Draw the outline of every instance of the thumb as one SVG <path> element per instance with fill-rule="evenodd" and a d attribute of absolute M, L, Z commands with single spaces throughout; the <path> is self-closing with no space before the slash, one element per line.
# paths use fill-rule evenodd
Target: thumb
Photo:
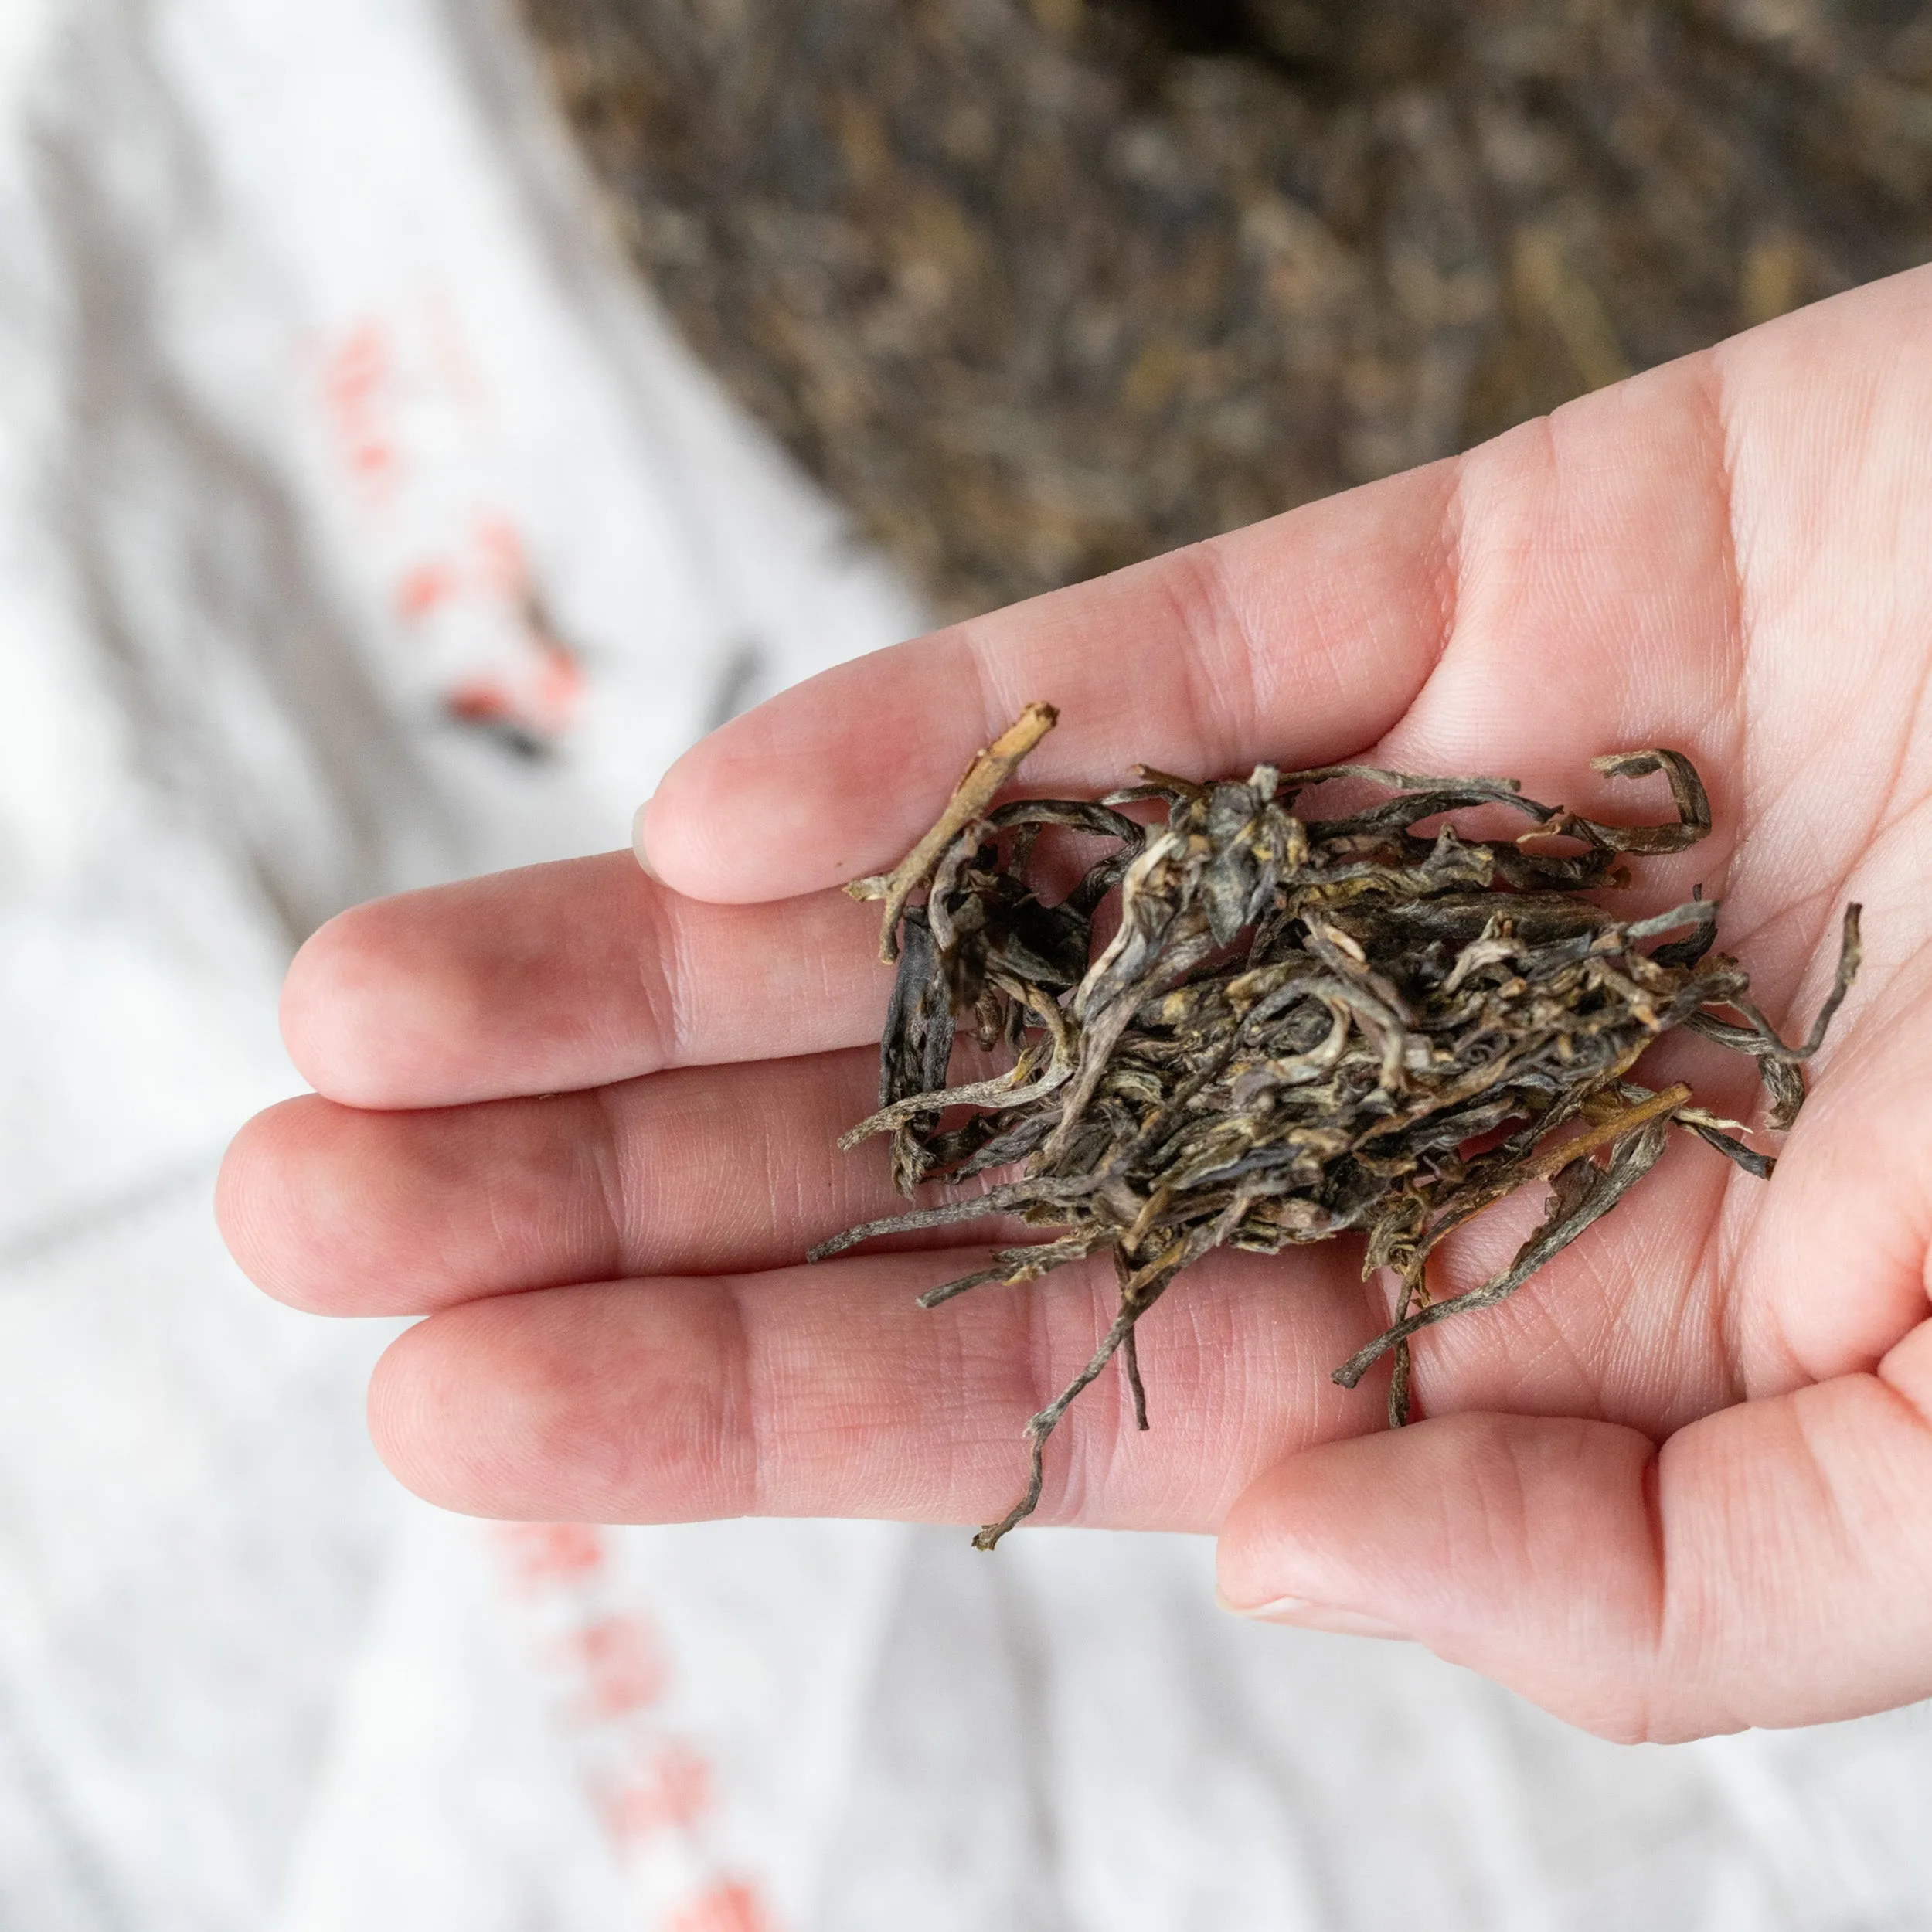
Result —
<path fill-rule="evenodd" d="M 1675 1740 L 1743 1727 L 1832 1720 L 1904 1702 L 1932 1692 L 1932 1409 L 1916 1404 L 1881 1375 L 1855 1375 L 1718 1413 L 1678 1432 L 1660 1452 L 1638 1430 L 1604 1422 L 1482 1414 L 1456 1416 L 1306 1451 L 1256 1480 L 1223 1522 L 1218 1557 L 1221 1596 L 1231 1609 L 1271 1621 L 1413 1637 L 1587 1730 L 1616 1740 Z M 1921 1365 L 1932 1369 L 1930 1326 L 1916 1335 Z"/>

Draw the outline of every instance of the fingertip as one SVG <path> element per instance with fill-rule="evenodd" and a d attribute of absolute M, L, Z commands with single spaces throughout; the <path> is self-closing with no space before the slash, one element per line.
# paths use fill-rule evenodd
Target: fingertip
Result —
<path fill-rule="evenodd" d="M 423 1348 L 430 1322 L 423 1321 L 405 1330 L 386 1347 L 372 1370 L 366 1400 L 366 1420 L 370 1440 L 383 1464 L 402 1485 L 425 1502 L 463 1513 L 484 1514 L 470 1500 L 480 1488 L 472 1473 L 461 1470 L 461 1454 L 453 1454 L 450 1431 L 440 1419 L 447 1410 L 447 1392 L 439 1387 L 437 1351 Z"/>
<path fill-rule="evenodd" d="M 275 1200 L 272 1178 L 264 1172 L 264 1145 L 272 1145 L 275 1131 L 270 1119 L 287 1102 L 252 1117 L 233 1138 L 223 1156 L 214 1186 L 214 1212 L 217 1229 L 230 1255 L 250 1281 L 277 1299 L 273 1261 Z"/>
<path fill-rule="evenodd" d="M 602 1259 L 601 1244 L 571 1245 L 583 1218 L 572 1214 L 567 1185 L 553 1192 L 561 1169 L 556 1164 L 529 1166 L 529 1116 L 489 1107 L 433 1113 L 345 1107 L 310 1094 L 278 1104 L 247 1123 L 230 1148 L 216 1189 L 217 1217 L 232 1253 L 250 1279 L 270 1296 L 306 1312 L 337 1316 L 412 1315 L 549 1279 L 549 1269 L 594 1266 Z M 560 1244 L 554 1237 L 560 1223 L 570 1232 Z"/>
<path fill-rule="evenodd" d="M 483 1517 L 532 1520 L 566 1513 L 552 1505 L 557 1444 L 529 1439 L 529 1412 L 547 1366 L 543 1359 L 521 1359 L 501 1327 L 467 1307 L 417 1321 L 390 1342 L 372 1369 L 366 1401 L 366 1427 L 377 1456 L 400 1484 L 422 1500 L 453 1512 Z"/>
<path fill-rule="evenodd" d="M 652 861 L 648 848 L 647 833 L 647 821 L 655 800 L 648 799 L 638 807 L 633 817 L 631 830 L 631 850 L 638 866 L 648 877 L 662 883 L 662 876 Z"/>
<path fill-rule="evenodd" d="M 307 1094 L 276 1104 L 246 1122 L 226 1151 L 215 1187 L 216 1223 L 232 1256 L 250 1282 L 271 1298 L 306 1313 L 337 1315 L 389 1315 L 437 1278 L 422 1251 L 439 1258 L 451 1246 L 433 1198 L 425 1210 L 420 1188 L 405 1202 L 403 1192 L 420 1178 L 410 1172 L 406 1148 L 383 1131 L 397 1116 L 342 1107 L 318 1095 Z"/>
<path fill-rule="evenodd" d="M 270 1298 L 307 1313 L 337 1315 L 388 1314 L 423 1269 L 393 1237 L 397 1213 L 383 1193 L 400 1176 L 396 1159 L 361 1160 L 354 1128 L 395 1117 L 345 1108 L 310 1094 L 281 1102 L 253 1117 L 236 1134 L 224 1157 L 216 1190 L 217 1222 L 230 1253 L 251 1282 Z"/>
<path fill-rule="evenodd" d="M 346 914 L 338 914 L 312 933 L 298 950 L 283 981 L 277 1014 L 284 1046 L 300 1076 L 320 1091 L 319 1073 L 325 1078 L 331 1056 L 328 1015 L 329 987 L 335 976 L 332 954 L 338 943 L 338 927 Z"/>
<path fill-rule="evenodd" d="M 369 1435 L 379 1457 L 401 1483 L 424 1500 L 463 1513 L 495 1517 L 607 1521 L 672 1521 L 743 1513 L 750 1442 L 737 1407 L 740 1390 L 723 1364 L 740 1342 L 734 1320 L 709 1281 L 615 1281 L 506 1295 L 435 1313 L 395 1338 L 372 1372 L 367 1408 Z"/>
<path fill-rule="evenodd" d="M 634 849 L 646 872 L 685 898 L 719 904 L 758 904 L 824 889 L 890 862 L 921 828 L 913 824 L 923 808 L 917 749 L 922 719 L 908 699 L 894 698 L 895 680 L 863 661 L 842 665 L 734 719 L 689 749 L 672 764 L 634 821 Z"/>
<path fill-rule="evenodd" d="M 782 876 L 792 862 L 783 838 L 764 837 L 746 820 L 770 785 L 776 762 L 770 749 L 758 747 L 764 726 L 755 709 L 714 730 L 680 755 L 664 774 L 652 797 L 638 808 L 633 823 L 633 851 L 646 876 L 687 898 L 720 903 L 749 903 L 790 896 L 794 889 Z M 767 832 L 778 828 L 767 802 Z"/>
<path fill-rule="evenodd" d="M 408 1104 L 427 1076 L 418 1043 L 452 1019 L 464 990 L 459 978 L 433 970 L 434 955 L 421 944 L 415 918 L 417 894 L 354 906 L 327 921 L 299 949 L 284 980 L 279 1010 L 283 1042 L 298 1073 L 319 1093 L 345 1105 L 379 1108 Z"/>
<path fill-rule="evenodd" d="M 1383 1593 L 1379 1578 L 1362 1560 L 1370 1550 L 1368 1539 L 1337 1546 L 1339 1520 L 1375 1497 L 1386 1437 L 1379 1436 L 1304 1451 L 1259 1476 L 1238 1496 L 1221 1526 L 1216 1546 L 1216 1594 L 1222 1606 L 1239 1615 L 1264 1619 L 1276 1603 L 1296 1600 L 1363 1610 Z"/>
<path fill-rule="evenodd" d="M 281 1005 L 283 1038 L 297 1069 L 321 1095 L 346 1106 L 379 1111 L 449 1106 L 522 1094 L 567 1090 L 653 1070 L 663 1041 L 662 982 L 639 964 L 660 941 L 664 893 L 619 851 L 409 891 L 349 909 L 327 922 L 300 948 L 285 979 Z"/>
<path fill-rule="evenodd" d="M 1598 1735 L 1628 1740 L 1649 1735 L 1657 1717 L 1647 1702 L 1661 1607 L 1661 1575 L 1643 1482 L 1655 1449 L 1637 1430 L 1573 1419 L 1467 1414 L 1306 1451 L 1256 1480 L 1230 1510 L 1217 1548 L 1217 1590 L 1229 1607 L 1257 1619 L 1369 1634 L 1410 1634 L 1444 1658 L 1478 1670 Z"/>

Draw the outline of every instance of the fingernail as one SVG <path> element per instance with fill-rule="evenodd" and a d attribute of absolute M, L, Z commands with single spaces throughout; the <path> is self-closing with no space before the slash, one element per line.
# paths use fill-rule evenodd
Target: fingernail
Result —
<path fill-rule="evenodd" d="M 647 800 L 638 808 L 634 815 L 631 828 L 631 848 L 638 863 L 648 876 L 658 880 L 658 876 L 651 862 L 646 845 L 645 832 L 646 818 L 651 801 Z"/>
<path fill-rule="evenodd" d="M 1397 1641 L 1412 1641 L 1408 1633 L 1379 1618 L 1363 1613 L 1294 1597 L 1283 1597 L 1253 1607 L 1236 1605 L 1222 1598 L 1223 1607 L 1243 1617 L 1331 1632 Z"/>

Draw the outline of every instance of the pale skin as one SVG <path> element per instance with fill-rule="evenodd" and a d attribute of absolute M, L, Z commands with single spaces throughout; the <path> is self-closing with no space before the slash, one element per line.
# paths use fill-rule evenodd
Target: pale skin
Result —
<path fill-rule="evenodd" d="M 1034 698 L 1061 710 L 1022 788 L 1066 797 L 1104 790 L 1138 760 L 1202 777 L 1362 756 L 1411 771 L 1515 774 L 1533 795 L 1631 821 L 1665 816 L 1659 787 L 1611 787 L 1588 772 L 1596 753 L 1663 743 L 1691 754 L 1712 794 L 1713 837 L 1643 872 L 1622 904 L 1651 910 L 1703 880 L 1767 1010 L 1799 1036 L 1829 982 L 1845 901 L 1864 903 L 1866 961 L 1769 1184 L 1684 1137 L 1622 1206 L 1508 1303 L 1418 1338 L 1418 1423 L 1389 1434 L 1378 1383 L 1345 1393 L 1328 1372 L 1384 1325 L 1389 1294 L 1346 1243 L 1202 1263 L 1141 1326 L 1153 1430 L 1139 1435 L 1114 1370 L 1077 1406 L 1049 1448 L 1041 1522 L 1215 1533 L 1224 1601 L 1276 1619 L 1412 1638 L 1607 1737 L 1665 1739 L 1841 1718 L 1932 1695 L 1932 270 L 1863 289 L 1590 397 L 1467 454 L 835 669 L 740 719 L 686 754 L 639 818 L 639 852 L 529 869 L 358 907 L 311 938 L 288 977 L 284 1029 L 314 1094 L 258 1116 L 230 1150 L 219 1197 L 229 1243 L 269 1293 L 325 1313 L 427 1315 L 388 1349 L 369 1393 L 375 1441 L 399 1478 L 435 1502 L 492 1516 L 659 1522 L 751 1513 L 888 1516 L 971 1525 L 1001 1515 L 1024 1478 L 1023 1423 L 1086 1357 L 1111 1311 L 1112 1272 L 1098 1266 L 918 1310 L 915 1294 L 971 1267 L 983 1250 L 913 1246 L 802 1265 L 814 1240 L 896 1206 L 879 1144 L 842 1156 L 835 1136 L 870 1109 L 889 973 L 876 964 L 876 913 L 833 889 L 902 855 L 972 753 Z M 1750 1069 L 1706 1042 L 1670 1040 L 1644 1069 L 1763 1127 Z M 1512 1253 L 1541 1206 L 1525 1198 L 1446 1252 L 1437 1292 L 1468 1286 Z"/>

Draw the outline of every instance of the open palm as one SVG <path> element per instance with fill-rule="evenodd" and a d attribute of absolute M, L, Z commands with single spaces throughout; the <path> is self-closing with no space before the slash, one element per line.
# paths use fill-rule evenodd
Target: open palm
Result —
<path fill-rule="evenodd" d="M 324 927 L 296 961 L 284 1002 L 290 1048 L 318 1092 L 260 1116 L 230 1151 L 220 1202 L 230 1244 L 270 1293 L 328 1313 L 427 1313 L 385 1355 L 370 1397 L 376 1441 L 400 1476 L 433 1500 L 487 1514 L 658 1521 L 758 1512 L 983 1521 L 1009 1504 L 1024 1472 L 1024 1423 L 1090 1352 L 1112 1312 L 1111 1270 L 1094 1266 L 919 1310 L 913 1297 L 972 1264 L 932 1242 L 802 1266 L 812 1242 L 896 1204 L 877 1145 L 840 1155 L 836 1134 L 871 1109 L 889 974 L 876 964 L 876 913 L 832 889 L 902 855 L 974 750 L 1030 699 L 1051 699 L 1063 721 L 1028 765 L 1028 787 L 1060 795 L 1104 789 L 1137 760 L 1199 777 L 1364 754 L 1410 771 L 1509 773 L 1536 796 L 1640 817 L 1589 774 L 1595 753 L 1661 743 L 1689 752 L 1709 787 L 1716 832 L 1685 854 L 1645 862 L 1632 910 L 1668 906 L 1702 880 L 1767 1009 L 1801 1032 L 1831 978 L 1843 903 L 1864 901 L 1866 961 L 1772 1182 L 1760 1183 L 1685 1137 L 1629 1199 L 1508 1303 L 1418 1338 L 1417 1427 L 1388 1434 L 1377 1394 L 1335 1387 L 1328 1372 L 1385 1325 L 1389 1302 L 1344 1243 L 1202 1262 L 1141 1325 L 1151 1433 L 1109 1374 L 1053 1440 L 1040 1520 L 1218 1531 L 1228 1600 L 1286 1619 L 1410 1634 L 1606 1735 L 1656 1737 L 1841 1716 L 1932 1693 L 1932 751 L 1920 719 L 1932 658 L 1932 270 L 1868 288 L 1593 396 L 1468 454 L 862 660 L 784 695 L 707 740 L 672 771 L 641 821 L 655 879 L 624 854 L 533 869 L 362 906 Z M 1688 1078 L 1707 1105 L 1753 1118 L 1752 1070 L 1704 1042 L 1673 1038 L 1645 1061 L 1645 1079 Z M 1451 1241 L 1440 1289 L 1470 1286 L 1512 1250 L 1542 1205 L 1524 1199 Z"/>

